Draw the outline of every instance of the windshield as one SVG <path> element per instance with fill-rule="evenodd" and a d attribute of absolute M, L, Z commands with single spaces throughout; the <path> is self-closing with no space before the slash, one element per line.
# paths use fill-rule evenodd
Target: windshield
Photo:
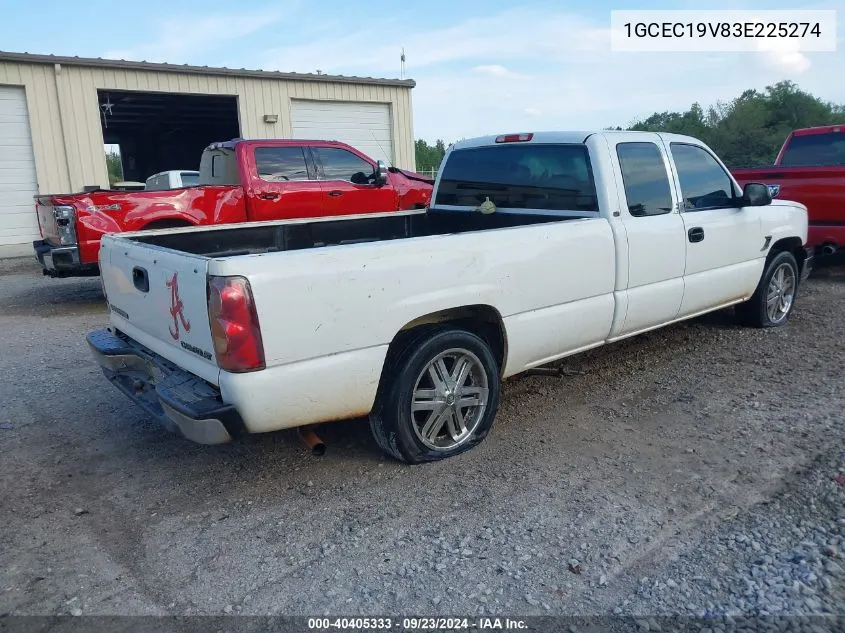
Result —
<path fill-rule="evenodd" d="M 462 206 L 478 206 L 488 197 L 498 207 L 507 208 L 557 210 L 598 211 L 596 189 L 586 146 L 579 144 L 556 144 L 552 145 L 526 144 L 525 145 L 489 146 L 451 151 L 444 168 L 434 204 Z"/>
<path fill-rule="evenodd" d="M 199 184 L 199 172 L 181 172 L 182 186 L 186 187 L 193 186 Z"/>
<path fill-rule="evenodd" d="M 781 160 L 781 166 L 845 166 L 845 133 L 830 132 L 830 133 L 795 136 L 791 139 Z"/>

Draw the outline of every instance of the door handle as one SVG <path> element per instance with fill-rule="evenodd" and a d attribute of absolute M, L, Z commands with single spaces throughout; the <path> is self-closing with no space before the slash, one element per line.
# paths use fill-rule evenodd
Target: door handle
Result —
<path fill-rule="evenodd" d="M 704 231 L 702 227 L 695 227 L 688 230 L 688 237 L 689 241 L 694 243 L 703 241 L 704 237 Z"/>
<path fill-rule="evenodd" d="M 145 293 L 149 291 L 149 279 L 147 271 L 143 268 L 135 266 L 132 271 L 133 285 L 141 292 Z"/>
<path fill-rule="evenodd" d="M 343 195 L 343 191 L 337 190 L 333 190 L 328 193 L 329 196 L 334 197 L 342 196 Z"/>
<path fill-rule="evenodd" d="M 274 200 L 279 198 L 279 194 L 274 192 L 269 192 L 267 193 L 262 193 L 257 196 L 260 198 L 266 200 Z"/>

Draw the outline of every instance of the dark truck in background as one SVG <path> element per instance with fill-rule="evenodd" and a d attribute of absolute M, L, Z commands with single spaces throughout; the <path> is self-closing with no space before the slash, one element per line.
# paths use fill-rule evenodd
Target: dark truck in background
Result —
<path fill-rule="evenodd" d="M 132 191 L 100 190 L 82 193 L 36 196 L 36 209 L 42 239 L 33 243 L 35 254 L 45 274 L 53 277 L 99 275 L 98 257 L 101 237 L 105 234 L 155 229 L 317 217 L 421 209 L 429 205 L 434 181 L 416 173 L 390 167 L 341 142 L 312 140 L 236 140 L 209 145 L 202 153 L 198 185 L 157 191 Z"/>
<path fill-rule="evenodd" d="M 808 245 L 814 248 L 819 255 L 833 255 L 845 248 L 845 123 L 838 125 L 798 129 L 789 134 L 772 166 L 749 169 L 730 170 L 741 187 L 750 182 L 762 182 L 768 184 L 772 197 L 800 202 L 808 208 L 809 223 L 808 232 Z"/>

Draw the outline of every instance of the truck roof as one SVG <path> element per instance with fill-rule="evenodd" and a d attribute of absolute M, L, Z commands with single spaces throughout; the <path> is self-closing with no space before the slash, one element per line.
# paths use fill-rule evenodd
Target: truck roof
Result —
<path fill-rule="evenodd" d="M 507 133 L 495 135 L 489 135 L 464 139 L 453 144 L 452 149 L 460 149 L 490 145 L 501 145 L 506 144 L 496 139 L 514 142 L 558 143 L 575 144 L 582 144 L 591 136 L 597 134 L 617 134 L 631 136 L 655 134 L 652 132 L 611 130 L 583 130 L 579 131 L 546 131 Z M 671 133 L 659 133 L 665 140 L 686 141 L 691 141 L 698 144 L 702 142 L 689 136 Z"/>
<path fill-rule="evenodd" d="M 845 123 L 835 125 L 811 127 L 807 128 L 797 129 L 792 132 L 792 136 L 803 136 L 819 134 L 825 134 L 833 132 L 838 132 L 845 131 Z"/>
<path fill-rule="evenodd" d="M 253 139 L 247 139 L 238 138 L 227 141 L 213 142 L 206 147 L 207 150 L 218 149 L 225 149 L 234 150 L 235 146 L 242 143 L 261 144 L 273 144 L 280 145 L 295 144 L 299 145 L 306 144 L 326 144 L 326 143 L 347 145 L 341 141 L 330 139 L 301 139 L 279 138 Z"/>

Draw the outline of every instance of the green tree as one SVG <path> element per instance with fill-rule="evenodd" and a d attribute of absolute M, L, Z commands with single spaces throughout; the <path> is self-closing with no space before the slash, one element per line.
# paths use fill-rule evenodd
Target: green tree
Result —
<path fill-rule="evenodd" d="M 120 182 L 124 179 L 123 174 L 122 161 L 119 153 L 112 151 L 106 153 L 106 157 L 109 181 L 109 184 L 112 185 L 116 182 Z"/>
<path fill-rule="evenodd" d="M 446 149 L 446 145 L 443 140 L 438 139 L 434 145 L 429 145 L 424 139 L 418 139 L 415 143 L 415 148 L 416 168 L 420 171 L 434 171 L 438 169 L 445 154 Z"/>
<path fill-rule="evenodd" d="M 792 81 L 782 81 L 759 92 L 755 90 L 746 90 L 738 97 L 727 103 L 719 102 L 709 107 L 706 112 L 695 102 L 687 112 L 668 112 L 656 113 L 627 127 L 632 130 L 670 132 L 690 135 L 700 139 L 712 147 L 730 167 L 758 166 L 772 163 L 788 133 L 793 129 L 845 122 L 845 107 L 826 102 L 802 90 Z"/>

